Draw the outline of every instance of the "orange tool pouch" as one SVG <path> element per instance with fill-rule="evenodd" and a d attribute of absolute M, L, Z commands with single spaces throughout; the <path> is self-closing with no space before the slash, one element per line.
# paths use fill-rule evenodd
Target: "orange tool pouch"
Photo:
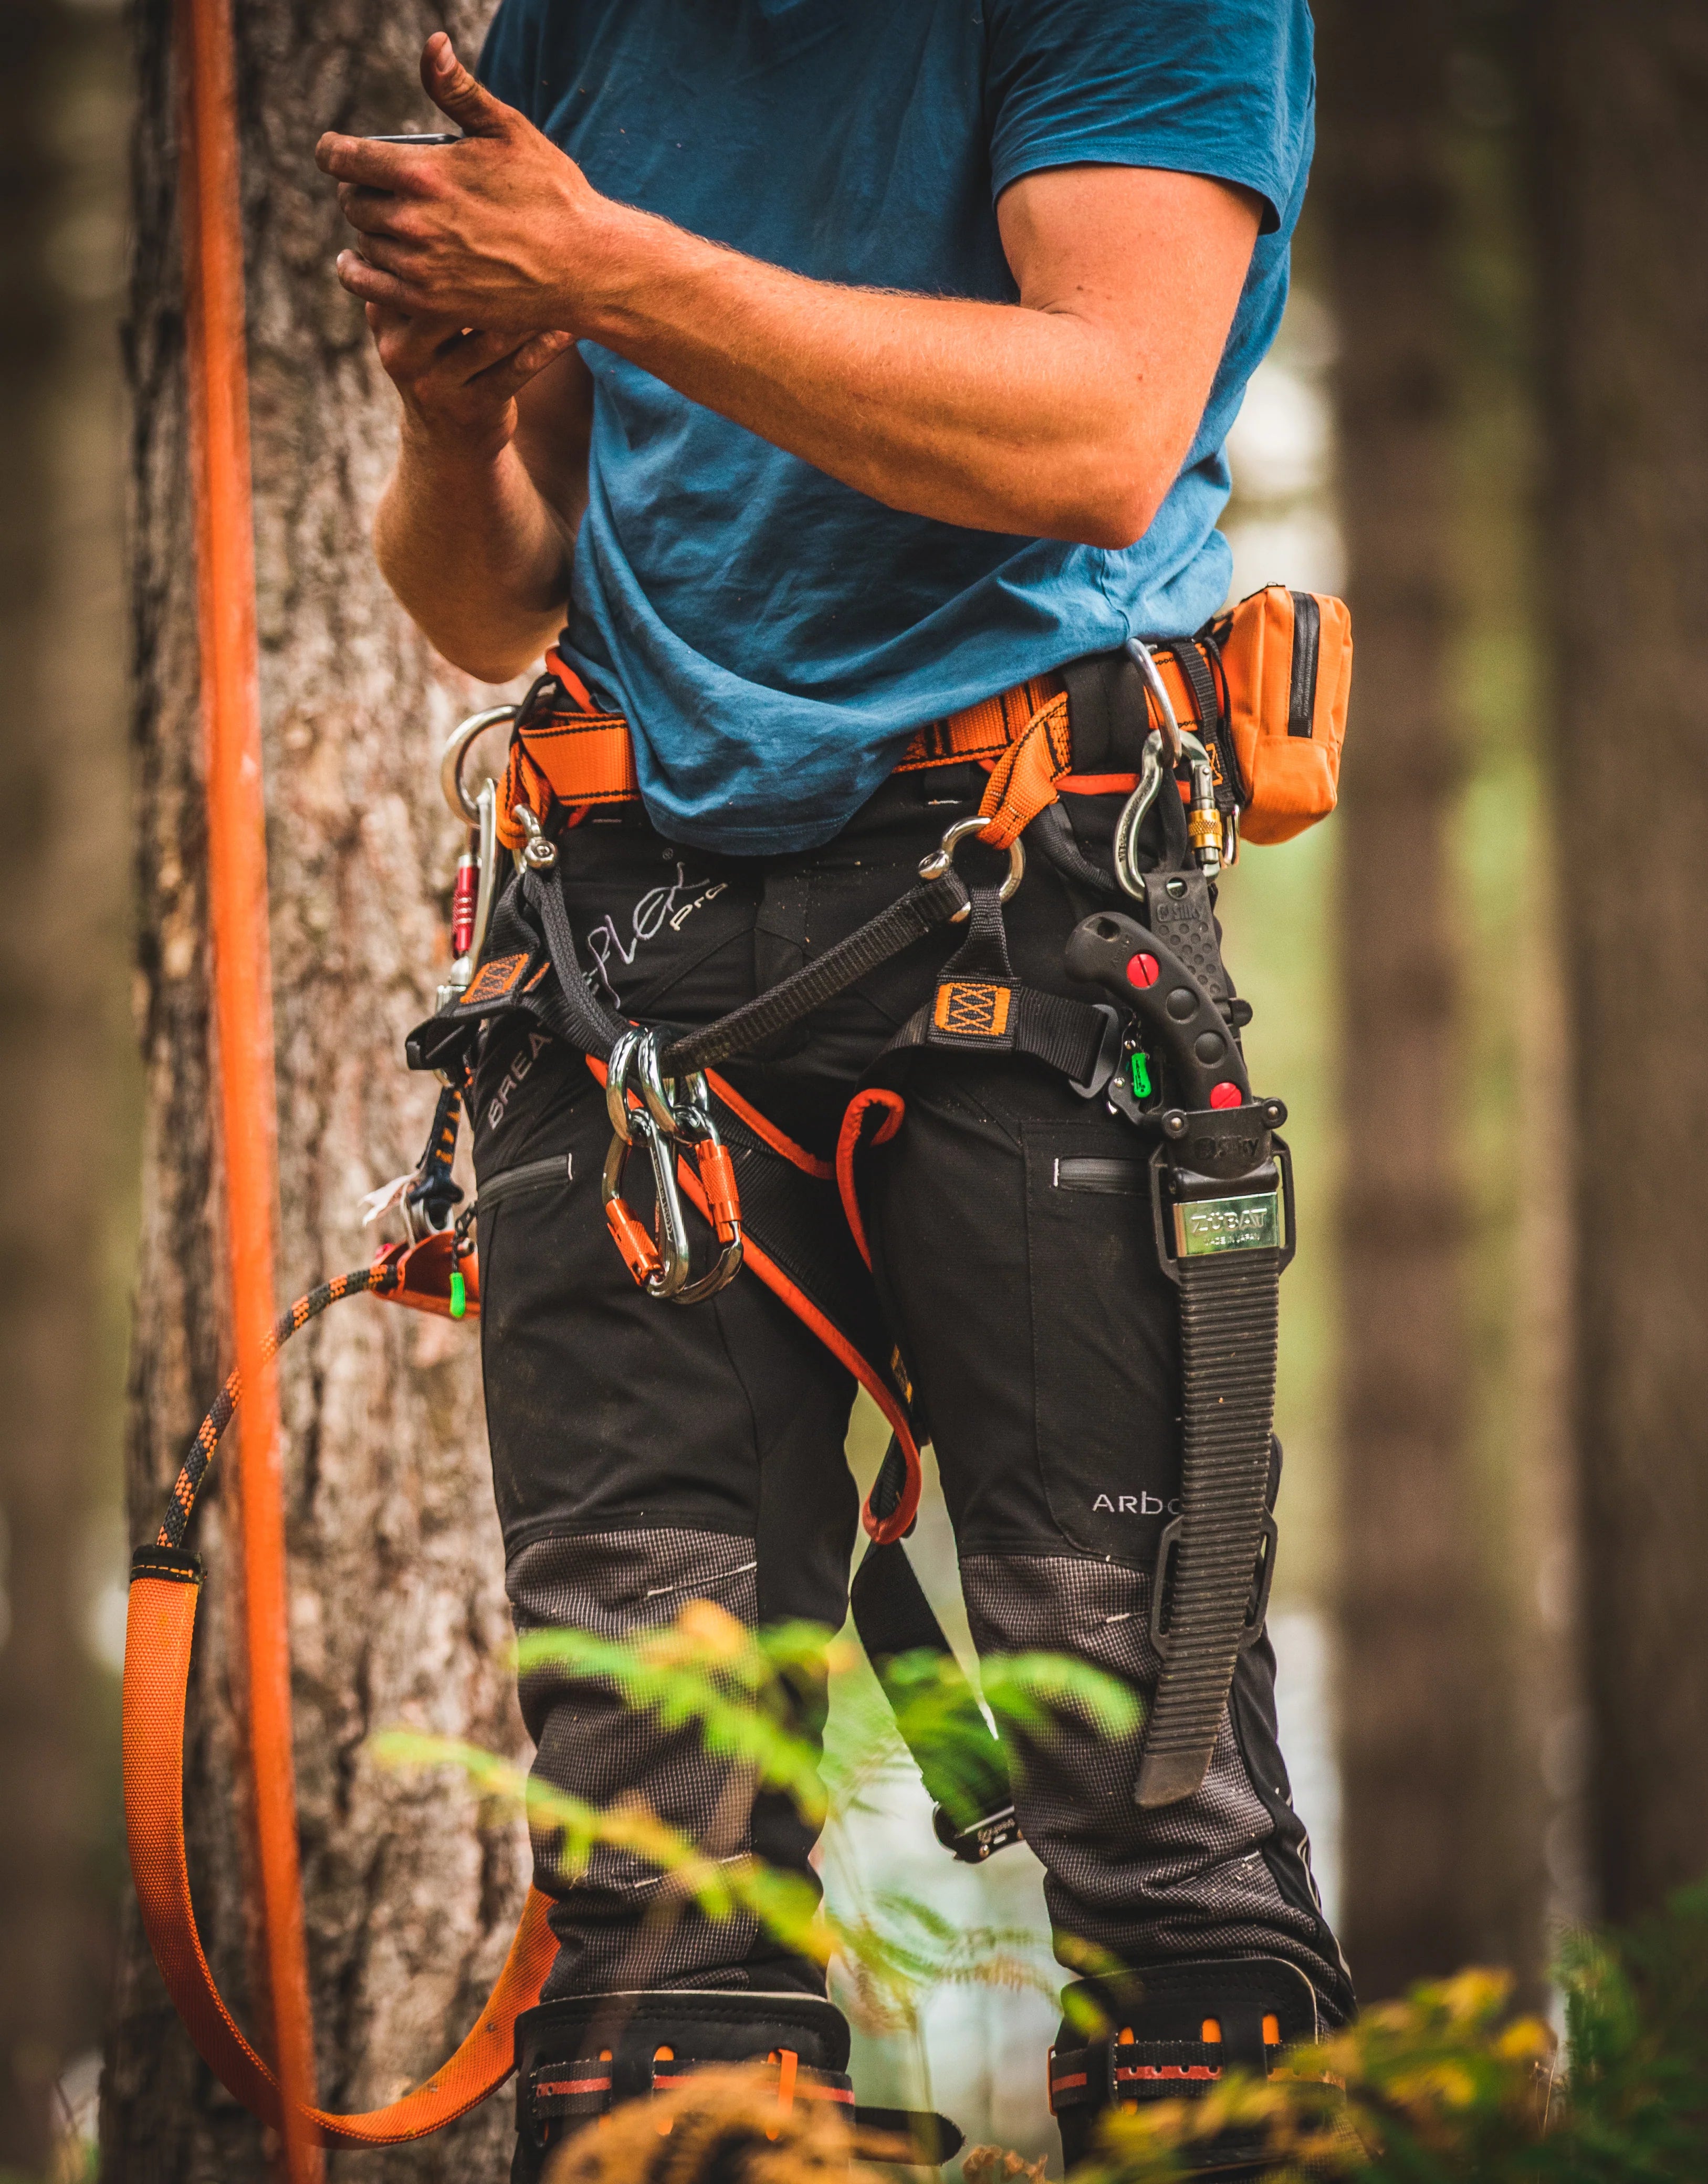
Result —
<path fill-rule="evenodd" d="M 1276 586 L 1255 593 L 1211 625 L 1208 633 L 1220 653 L 1230 737 L 1242 781 L 1236 787 L 1244 838 L 1259 844 L 1285 842 L 1335 809 L 1351 674 L 1353 647 L 1349 612 L 1342 600 Z"/>
<path fill-rule="evenodd" d="M 1335 808 L 1351 670 L 1350 616 L 1341 600 L 1273 585 L 1256 592 L 1192 638 L 1151 648 L 1181 727 L 1200 736 L 1238 813 L 1244 838 L 1263 844 L 1284 842 Z M 915 732 L 896 769 L 901 772 L 972 761 L 991 774 L 980 808 L 989 822 L 982 838 L 1005 849 L 1043 808 L 1063 794 L 1130 791 L 1136 777 L 1131 762 L 1111 770 L 1081 747 L 1069 688 L 1084 662 L 1026 682 Z M 508 848 L 522 848 L 525 834 L 511 814 L 524 805 L 544 826 L 560 810 L 576 825 L 590 810 L 639 800 L 639 790 L 628 723 L 624 716 L 597 708 L 580 680 L 555 651 L 546 655 L 546 672 L 520 710 L 500 803 L 499 833 Z M 1153 698 L 1144 693 L 1148 726 L 1163 725 Z"/>

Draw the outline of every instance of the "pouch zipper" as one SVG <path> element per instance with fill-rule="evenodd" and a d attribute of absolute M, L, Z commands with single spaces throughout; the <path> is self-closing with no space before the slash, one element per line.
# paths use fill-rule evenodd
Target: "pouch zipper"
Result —
<path fill-rule="evenodd" d="M 573 1180 L 572 1152 L 529 1162 L 497 1173 L 479 1186 L 478 1204 L 489 1206 L 509 1196 L 558 1184 L 567 1186 Z"/>

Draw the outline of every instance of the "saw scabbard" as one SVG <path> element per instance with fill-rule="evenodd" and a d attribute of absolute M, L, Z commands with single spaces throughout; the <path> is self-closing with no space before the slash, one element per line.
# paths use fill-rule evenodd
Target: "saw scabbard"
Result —
<path fill-rule="evenodd" d="M 1288 1150 L 1275 1132 L 1286 1116 L 1281 1101 L 1253 1098 L 1237 1039 L 1238 1016 L 1219 961 L 1175 926 L 1169 939 L 1130 917 L 1105 911 L 1082 922 L 1068 944 L 1066 969 L 1119 998 L 1136 1020 L 1148 1067 L 1162 1082 L 1148 1110 L 1124 1096 L 1114 1102 L 1156 1139 L 1151 1161 L 1153 1216 L 1160 1263 L 1180 1290 L 1182 1366 L 1182 1480 L 1180 1512 L 1163 1533 L 1153 1575 L 1150 1633 L 1164 1662 L 1147 1725 L 1134 1801 L 1146 1809 L 1175 1804 L 1196 1794 L 1208 1772 L 1240 1653 L 1262 1631 L 1275 1557 L 1275 1525 L 1270 1513 L 1281 1274 L 1293 1251 L 1292 1187 Z"/>

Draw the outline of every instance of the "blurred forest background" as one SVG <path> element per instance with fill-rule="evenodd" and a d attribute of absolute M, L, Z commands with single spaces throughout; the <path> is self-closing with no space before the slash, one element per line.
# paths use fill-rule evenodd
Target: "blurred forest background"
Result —
<path fill-rule="evenodd" d="M 1307 837 L 1246 855 L 1222 892 L 1231 962 L 1255 1016 L 1253 1080 L 1288 1100 L 1302 1199 L 1302 1253 L 1284 1285 L 1285 1469 L 1273 1630 L 1297 1797 L 1363 1994 L 1480 1961 L 1543 2003 L 1561 1925 L 1628 1915 L 1708 1869 L 1708 16 L 1697 0 L 1322 0 L 1317 179 L 1300 237 L 1294 294 L 1280 343 L 1254 381 L 1231 445 L 1236 593 L 1275 581 L 1344 592 L 1358 638 L 1341 811 Z M 169 72 L 165 8 L 14 0 L 0 83 L 0 973 L 14 1151 L 3 1174 L 10 1311 L 0 1340 L 0 2171 L 82 2176 L 94 2138 L 103 2043 L 111 2058 L 106 2172 L 114 2177 L 260 2175 L 259 2137 L 192 2066 L 140 1949 L 124 1865 L 116 1779 L 126 1546 L 221 1357 L 210 1173 L 198 1151 L 176 1228 L 161 1197 L 180 1155 L 174 1104 L 200 1100 L 204 1045 L 195 888 L 162 910 L 165 782 L 193 782 L 193 711 L 162 633 L 182 649 Z M 313 433 L 318 403 L 342 465 L 317 549 L 332 569 L 365 565 L 366 515 L 393 431 L 382 394 L 337 311 L 328 202 L 311 174 L 321 125 L 431 125 L 415 109 L 413 57 L 430 8 L 365 18 L 353 4 L 304 27 L 276 0 L 239 9 L 276 896 L 312 878 L 313 816 L 277 770 L 323 763 L 336 720 L 298 678 L 294 548 L 274 533 L 295 432 Z M 869 2035 L 858 2061 L 865 2098 L 934 2101 L 991 2139 L 1052 2149 L 1041 2080 L 1054 2013 L 1044 1995 L 960 1987 L 924 1997 L 918 2039 Z M 826 1874 L 832 1892 L 907 1886 L 965 1925 L 1044 1924 L 1035 1864 L 1023 1849 L 984 1872 L 953 1868 L 930 1841 L 919 1797 L 898 1776 Z M 406 938 L 427 930 L 455 851 L 443 819 L 426 820 L 435 741 L 483 694 L 410 652 L 394 628 L 362 655 L 408 692 L 407 726 L 365 698 L 363 760 L 416 785 L 395 790 L 406 844 L 430 866 L 407 883 Z M 407 1162 L 427 1095 L 402 1082 L 329 1166 L 323 1130 L 303 1124 L 329 1211 L 285 1209 L 292 1286 L 363 1256 L 350 1211 L 360 1190 Z M 325 2088 L 341 2099 L 387 2092 L 467 2009 L 491 1936 L 450 1921 L 460 1969 L 431 2011 L 340 2020 L 359 2049 Z M 453 1499 L 478 1485 L 474 1350 L 383 1349 L 393 1388 L 425 1375 L 427 1428 L 460 1455 L 433 1490 Z M 354 1991 L 334 1813 L 306 1790 L 312 1948 Z M 293 1048 L 323 935 L 294 895 L 276 913 L 287 1116 L 315 1056 Z M 299 1442 L 349 1420 L 322 1392 L 368 1357 L 367 1337 L 328 1337 L 285 1401 Z M 435 1580 L 483 1635 L 494 1624 L 497 1540 L 477 1527 Z M 396 964 L 360 1069 L 384 1074 L 433 966 Z M 242 1986 L 241 1858 L 215 1859 L 211 1921 L 223 1975 Z M 939 1500 L 917 1540 L 946 1622 L 964 1641 L 951 1545 Z M 443 2153 L 338 2158 L 336 2172 L 387 2178 L 450 2174 Z M 396 1877 L 431 1824 L 418 1797 L 385 1807 Z M 294 293 L 334 362 L 329 378 L 293 361 Z M 340 843 L 332 895 L 346 913 L 376 839 Z M 489 1674 L 467 1669 L 460 1721 L 499 1704 Z M 196 2112 L 202 2149 L 143 2082 Z M 857 1419 L 854 1463 L 876 1462 L 875 1419 Z M 335 1577 L 293 1531 L 334 1614 Z M 359 592 L 377 629 L 388 612 L 370 573 Z M 371 1698 L 415 1704 L 402 1671 Z M 192 1754 L 220 1787 L 219 1744 Z"/>

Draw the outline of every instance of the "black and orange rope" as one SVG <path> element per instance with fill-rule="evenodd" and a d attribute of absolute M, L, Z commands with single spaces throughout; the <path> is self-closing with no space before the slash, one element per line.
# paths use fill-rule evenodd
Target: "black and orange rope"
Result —
<path fill-rule="evenodd" d="M 237 1410 L 241 1396 L 240 1375 L 234 1369 L 198 1426 L 173 1487 L 154 1545 L 181 1551 L 196 1500 L 217 1446 Z M 271 1358 L 293 1335 L 334 1302 L 363 1293 L 384 1294 L 398 1287 L 399 1277 L 396 1264 L 386 1262 L 332 1277 L 293 1302 L 271 1326 L 264 1353 Z"/>

